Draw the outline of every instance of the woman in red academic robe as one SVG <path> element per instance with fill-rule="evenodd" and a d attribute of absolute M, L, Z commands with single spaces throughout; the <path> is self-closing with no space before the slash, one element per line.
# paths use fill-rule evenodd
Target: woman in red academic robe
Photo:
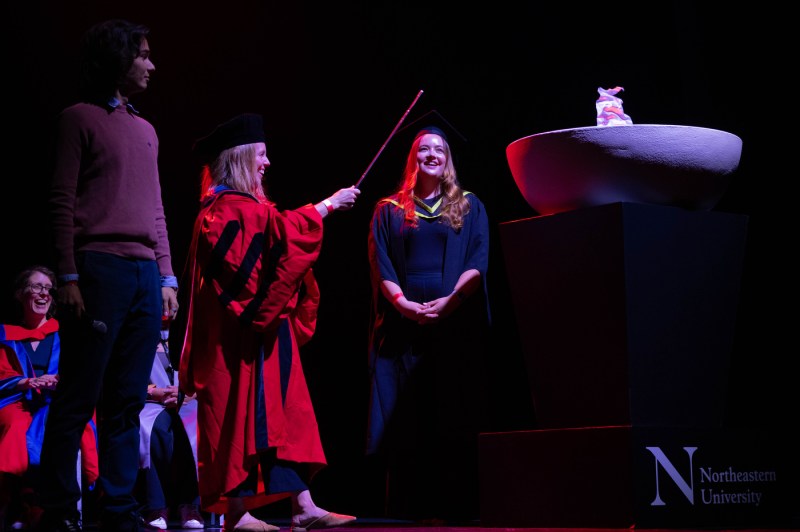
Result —
<path fill-rule="evenodd" d="M 36 480 L 46 417 L 51 395 L 57 384 L 60 353 L 59 322 L 52 317 L 55 274 L 45 266 L 33 266 L 20 273 L 15 280 L 14 295 L 21 309 L 20 325 L 0 325 L 0 512 L 12 527 L 31 527 L 37 513 L 28 505 L 36 503 Z M 81 476 L 92 487 L 99 475 L 95 423 L 91 421 L 86 427 L 81 442 Z M 19 496 L 27 494 L 25 504 Z M 23 512 L 24 505 L 31 511 Z"/>
<path fill-rule="evenodd" d="M 354 521 L 355 517 L 327 512 L 314 504 L 307 486 L 312 476 L 326 464 L 313 408 L 301 366 L 298 348 L 314 334 L 319 293 L 312 269 L 321 248 L 323 218 L 335 210 L 351 208 L 360 191 L 353 187 L 342 189 L 316 205 L 310 204 L 294 210 L 280 211 L 266 198 L 261 181 L 269 165 L 261 116 L 246 113 L 219 125 L 212 133 L 196 142 L 195 149 L 207 162 L 203 168 L 202 203 L 195 224 L 187 268 L 191 289 L 187 329 L 181 356 L 179 380 L 184 392 L 198 395 L 198 467 L 201 504 L 206 511 L 225 513 L 224 530 L 276 531 L 275 527 L 251 516 L 249 510 L 288 496 L 292 499 L 292 530 L 299 531 L 337 526 Z"/>

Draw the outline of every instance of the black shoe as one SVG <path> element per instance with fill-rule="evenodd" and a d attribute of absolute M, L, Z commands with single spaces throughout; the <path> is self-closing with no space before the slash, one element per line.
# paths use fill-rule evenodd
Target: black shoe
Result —
<path fill-rule="evenodd" d="M 42 516 L 36 529 L 40 532 L 81 532 L 83 531 L 80 515 L 77 511 L 71 512 L 65 512 L 45 511 Z"/>
<path fill-rule="evenodd" d="M 145 522 L 143 517 L 137 512 L 132 512 L 116 516 L 111 516 L 103 519 L 100 524 L 99 529 L 105 532 L 140 532 L 145 530 Z"/>

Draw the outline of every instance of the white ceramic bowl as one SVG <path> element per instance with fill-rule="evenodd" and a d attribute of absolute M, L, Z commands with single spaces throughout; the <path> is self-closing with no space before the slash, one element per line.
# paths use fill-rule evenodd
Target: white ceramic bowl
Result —
<path fill-rule="evenodd" d="M 618 202 L 633 202 L 677 206 L 692 210 L 710 210 L 715 207 L 727 188 L 731 174 L 738 168 L 743 141 L 737 136 L 721 130 L 681 125 L 635 124 L 626 126 L 573 128 L 540 133 L 521 138 L 508 145 L 506 153 L 509 166 L 518 188 L 529 205 L 541 216 L 586 207 Z"/>

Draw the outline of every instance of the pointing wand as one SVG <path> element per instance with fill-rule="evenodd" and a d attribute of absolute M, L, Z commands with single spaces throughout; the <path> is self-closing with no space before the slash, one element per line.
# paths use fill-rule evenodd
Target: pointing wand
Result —
<path fill-rule="evenodd" d="M 390 134 L 368 166 L 355 185 L 357 189 L 378 158 L 381 154 L 388 143 L 395 134 L 400 126 L 423 93 L 423 89 L 419 91 L 409 107 L 402 116 Z"/>

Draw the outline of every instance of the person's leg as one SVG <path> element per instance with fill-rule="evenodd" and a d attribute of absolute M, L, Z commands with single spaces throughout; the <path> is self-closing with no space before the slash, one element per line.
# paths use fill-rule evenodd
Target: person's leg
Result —
<path fill-rule="evenodd" d="M 313 529 L 331 528 L 345 525 L 351 523 L 356 520 L 356 516 L 334 513 L 323 509 L 317 506 L 313 500 L 309 490 L 306 489 L 292 495 L 292 509 L 291 532 L 306 532 Z"/>
<path fill-rule="evenodd" d="M 279 528 L 257 519 L 251 515 L 246 511 L 243 498 L 254 495 L 257 489 L 257 468 L 254 468 L 245 480 L 236 488 L 225 494 L 228 501 L 228 508 L 224 515 L 223 532 L 238 531 L 271 532 L 278 532 Z"/>
<path fill-rule="evenodd" d="M 437 516 L 447 521 L 449 525 L 465 524 L 479 520 L 479 453 L 478 444 L 481 425 L 485 418 L 484 410 L 486 401 L 483 395 L 483 386 L 480 360 L 483 345 L 481 339 L 472 329 L 481 330 L 477 327 L 468 327 L 462 335 L 455 326 L 464 324 L 454 321 L 448 323 L 448 329 L 443 330 L 440 339 L 449 338 L 451 350 L 441 349 L 442 356 L 435 359 L 436 405 L 437 410 L 436 424 L 431 433 L 437 446 L 426 467 L 429 471 L 435 471 L 438 484 L 433 486 L 438 504 Z"/>
<path fill-rule="evenodd" d="M 169 486 L 174 446 L 174 437 L 172 427 L 172 417 L 168 411 L 164 410 L 158 415 L 153 423 L 150 442 L 150 467 L 143 470 L 145 491 L 144 504 L 145 513 L 163 510 L 168 507 L 168 503 L 164 488 Z"/>
<path fill-rule="evenodd" d="M 107 281 L 108 277 L 103 268 L 95 268 L 93 256 L 81 255 L 79 259 L 80 280 L 79 285 L 87 312 L 95 319 L 103 319 L 108 326 L 105 332 L 89 326 L 83 321 L 71 317 L 68 309 L 60 309 L 60 341 L 59 382 L 50 404 L 42 447 L 40 466 L 40 482 L 39 487 L 41 504 L 45 511 L 42 521 L 42 527 L 51 526 L 66 515 L 73 520 L 78 520 L 77 504 L 82 495 L 77 479 L 77 459 L 84 428 L 91 418 L 101 392 L 102 380 L 118 329 L 113 324 L 122 320 L 124 316 L 115 315 L 98 301 L 98 296 L 117 297 L 116 293 L 108 293 Z"/>
<path fill-rule="evenodd" d="M 83 473 L 81 467 L 81 462 L 82 458 L 81 454 L 81 450 L 79 448 L 78 455 L 76 465 L 76 479 L 81 495 L 76 504 L 78 512 L 81 517 L 82 522 L 83 520 L 83 486 L 82 479 Z"/>
<path fill-rule="evenodd" d="M 22 510 L 22 502 L 20 496 L 23 483 L 21 478 L 27 475 L 31 468 L 29 464 L 29 453 L 27 447 L 27 432 L 32 422 L 32 415 L 26 403 L 20 400 L 8 404 L 0 409 L 0 530 L 3 530 L 4 518 L 9 524 L 19 521 Z"/>
<path fill-rule="evenodd" d="M 357 520 L 354 516 L 333 513 L 319 507 L 314 502 L 308 487 L 309 478 L 308 469 L 305 464 L 277 460 L 273 453 L 262 453 L 261 462 L 265 485 L 267 493 L 291 493 L 292 514 L 291 529 L 296 532 L 304 532 L 309 529 L 324 528 L 330 528 L 346 524 Z"/>
<path fill-rule="evenodd" d="M 139 454 L 139 415 L 144 405 L 147 386 L 157 343 L 160 338 L 162 303 L 159 273 L 155 261 L 133 261 L 106 256 L 103 265 L 112 279 L 107 279 L 105 304 L 113 308 L 114 315 L 125 311 L 125 317 L 117 326 L 119 331 L 104 377 L 102 398 L 99 405 L 100 463 L 100 520 L 104 528 L 115 530 L 123 529 L 133 520 L 139 519 L 135 514 L 138 504 L 133 495 L 138 472 Z"/>
<path fill-rule="evenodd" d="M 174 485 L 174 495 L 173 502 L 177 504 L 178 513 L 182 527 L 186 529 L 205 528 L 205 519 L 200 510 L 200 502 L 196 458 L 197 402 L 193 400 L 184 404 L 179 411 L 173 414 L 173 434 L 174 448 L 172 464 L 173 468 L 173 478 L 178 480 Z"/>
<path fill-rule="evenodd" d="M 197 476 L 197 471 L 191 446 L 184 427 L 178 416 L 174 415 L 172 419 L 173 448 L 172 463 L 175 478 L 180 479 L 175 485 L 174 500 L 179 505 L 199 505 L 199 494 Z"/>
<path fill-rule="evenodd" d="M 4 472 L 0 472 L 0 530 L 4 530 L 13 523 L 22 522 L 22 502 L 21 498 L 22 484 L 21 479 L 19 476 Z"/>

